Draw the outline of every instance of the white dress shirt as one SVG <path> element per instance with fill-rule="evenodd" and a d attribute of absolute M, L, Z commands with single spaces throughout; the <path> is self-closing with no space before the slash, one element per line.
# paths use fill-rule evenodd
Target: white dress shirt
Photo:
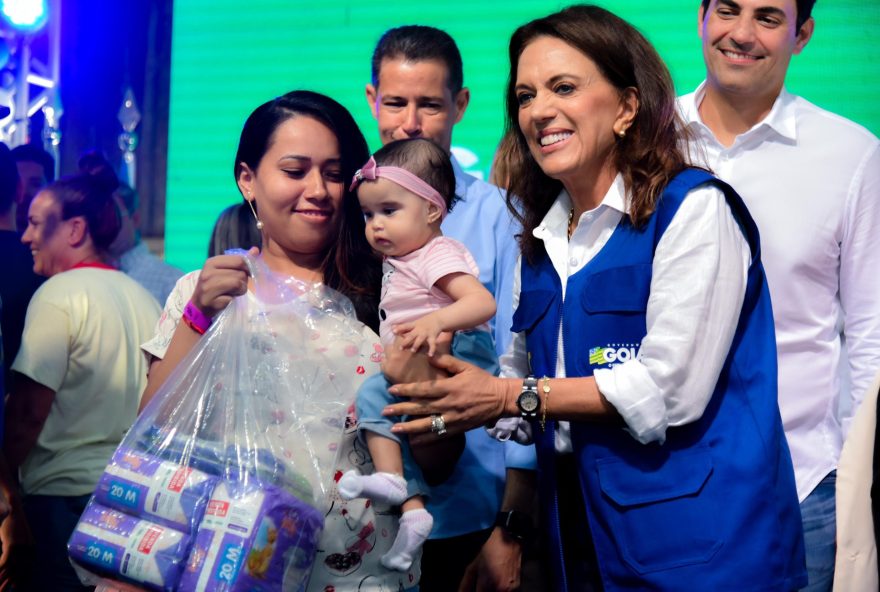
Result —
<path fill-rule="evenodd" d="M 606 369 L 595 370 L 595 377 L 599 390 L 622 416 L 630 433 L 641 442 L 664 441 L 667 427 L 686 424 L 699 419 L 710 399 L 734 336 L 745 292 L 750 255 L 749 247 L 733 216 L 722 192 L 713 186 L 693 190 L 683 203 L 658 244 L 653 261 L 650 291 L 646 312 L 647 333 L 642 342 L 637 358 Z M 619 174 L 599 206 L 581 215 L 571 240 L 567 240 L 567 226 L 571 200 L 565 190 L 561 193 L 533 234 L 542 241 L 560 279 L 564 298 L 568 279 L 592 260 L 603 248 L 628 209 L 623 179 Z M 521 377 L 528 374 L 525 334 L 515 334 L 509 349 L 501 359 L 502 376 Z M 555 444 L 558 452 L 571 452 L 570 434 L 567 422 L 560 422 Z M 564 346 L 560 327 L 556 376 L 565 377 Z M 522 275 L 516 273 L 514 287 L 514 310 L 518 305 Z"/>
<path fill-rule="evenodd" d="M 691 151 L 694 159 L 704 159 L 717 176 L 732 184 L 745 201 L 758 226 L 761 238 L 762 258 L 768 278 L 776 329 L 779 369 L 779 405 L 793 461 L 801 502 L 837 464 L 844 432 L 838 412 L 841 393 L 849 393 L 851 416 L 880 365 L 880 141 L 867 130 L 783 90 L 765 119 L 735 139 L 729 149 L 721 145 L 702 121 L 697 109 L 705 94 L 702 85 L 696 92 L 680 98 L 681 111 L 698 141 Z M 849 364 L 841 368 L 841 355 Z"/>

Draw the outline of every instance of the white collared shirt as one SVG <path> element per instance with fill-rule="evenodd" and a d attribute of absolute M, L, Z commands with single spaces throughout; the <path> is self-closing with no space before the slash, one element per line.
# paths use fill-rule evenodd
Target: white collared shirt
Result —
<path fill-rule="evenodd" d="M 646 313 L 647 334 L 642 341 L 638 357 L 607 369 L 595 370 L 595 377 L 599 390 L 622 416 L 630 433 L 641 442 L 664 441 L 667 427 L 686 424 L 699 419 L 710 399 L 733 338 L 744 296 L 750 257 L 749 248 L 721 191 L 714 187 L 702 187 L 691 192 L 674 217 L 658 244 L 652 266 L 652 277 Z M 605 245 L 628 209 L 622 177 L 618 175 L 598 207 L 581 215 L 571 240 L 566 240 L 571 199 L 565 191 L 560 194 L 533 235 L 542 240 L 561 282 L 564 297 L 568 279 L 593 259 Z M 516 334 L 510 347 L 501 360 L 502 376 L 521 377 L 529 373 L 524 334 Z M 570 434 L 567 422 L 560 422 L 556 442 L 557 452 L 571 452 Z M 556 376 L 565 377 L 563 336 L 560 329 Z M 514 287 L 514 310 L 518 305 L 522 275 L 516 273 Z"/>
<path fill-rule="evenodd" d="M 760 230 L 763 263 L 767 274 L 776 330 L 779 367 L 779 404 L 795 470 L 799 498 L 803 500 L 836 465 L 844 435 L 837 409 L 842 392 L 853 398 L 845 406 L 853 413 L 880 364 L 880 141 L 863 128 L 783 90 L 765 119 L 737 138 L 729 149 L 721 145 L 701 119 L 697 108 L 705 95 L 703 84 L 696 92 L 680 98 L 680 108 L 699 144 L 691 150 L 697 162 L 704 159 L 717 176 L 732 184 L 746 203 Z"/>

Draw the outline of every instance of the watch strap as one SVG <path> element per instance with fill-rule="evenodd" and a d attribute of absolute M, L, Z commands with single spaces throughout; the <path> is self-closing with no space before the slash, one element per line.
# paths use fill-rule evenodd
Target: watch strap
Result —
<path fill-rule="evenodd" d="M 536 417 L 540 406 L 540 397 L 538 394 L 538 381 L 536 377 L 530 374 L 523 379 L 522 389 L 517 399 L 517 404 L 521 417 L 527 419 L 531 419 Z M 531 399 L 531 406 L 526 406 Z"/>
<path fill-rule="evenodd" d="M 536 530 L 531 517 L 527 513 L 515 510 L 509 510 L 507 511 L 499 511 L 496 516 L 495 526 L 500 527 L 512 537 L 518 541 L 525 542 L 533 540 Z"/>

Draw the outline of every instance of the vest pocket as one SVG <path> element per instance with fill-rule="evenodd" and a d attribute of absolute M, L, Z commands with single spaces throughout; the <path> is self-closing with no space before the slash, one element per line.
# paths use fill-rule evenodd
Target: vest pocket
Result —
<path fill-rule="evenodd" d="M 611 268 L 596 272 L 587 279 L 585 288 L 582 292 L 582 305 L 586 311 L 591 313 L 614 312 L 645 312 L 650 290 L 650 285 L 652 274 L 652 264 L 638 264 Z"/>
<path fill-rule="evenodd" d="M 620 554 L 633 569 L 642 574 L 667 569 L 708 562 L 722 545 L 716 518 L 721 510 L 719 494 L 712 486 L 713 463 L 710 450 L 706 445 L 686 450 L 663 451 L 663 459 L 652 463 L 651 453 L 647 447 L 645 462 L 636 461 L 640 465 L 618 458 L 603 458 L 596 460 L 600 487 L 606 503 L 596 510 L 606 514 L 609 523 L 611 537 L 616 541 Z"/>
<path fill-rule="evenodd" d="M 546 314 L 552 302 L 558 297 L 556 292 L 547 290 L 523 290 L 520 295 L 519 304 L 513 315 L 511 330 L 514 333 L 519 333 L 525 331 L 530 332 Z"/>

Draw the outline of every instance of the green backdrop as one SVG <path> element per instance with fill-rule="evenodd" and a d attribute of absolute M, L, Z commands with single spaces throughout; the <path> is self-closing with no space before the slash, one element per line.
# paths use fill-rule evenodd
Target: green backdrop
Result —
<path fill-rule="evenodd" d="M 174 9 L 165 253 L 168 261 L 187 270 L 199 268 L 206 257 L 209 234 L 219 211 L 240 199 L 232 174 L 233 159 L 243 119 L 260 103 L 298 87 L 327 93 L 350 109 L 373 148 L 379 147 L 378 134 L 363 93 L 370 76 L 370 57 L 375 43 L 385 29 L 406 23 L 440 26 L 455 38 L 464 57 L 465 83 L 471 90 L 472 99 L 463 121 L 454 129 L 453 146 L 471 151 L 477 160 L 463 163 L 472 172 L 486 175 L 502 128 L 503 92 L 507 74 L 506 49 L 509 36 L 518 25 L 570 4 L 536 0 L 415 2 L 399 0 L 327 2 L 278 0 L 175 0 Z M 876 0 L 819 0 L 815 9 L 816 33 L 804 52 L 793 60 L 786 87 L 819 105 L 843 115 L 880 134 L 880 54 L 874 35 L 880 26 L 880 3 Z M 680 93 L 690 92 L 705 76 L 696 25 L 699 0 L 608 0 L 597 2 L 635 24 L 653 42 L 670 67 Z"/>

